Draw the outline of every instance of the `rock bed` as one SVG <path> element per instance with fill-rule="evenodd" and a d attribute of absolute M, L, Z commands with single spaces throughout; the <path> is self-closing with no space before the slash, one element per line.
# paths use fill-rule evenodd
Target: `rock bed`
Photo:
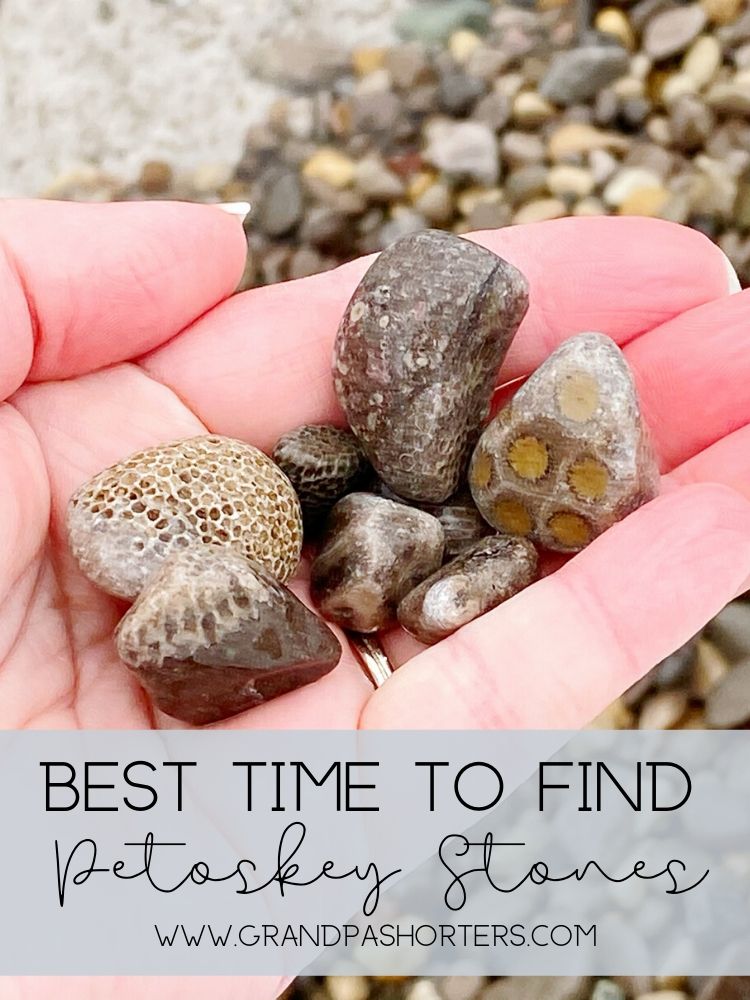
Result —
<path fill-rule="evenodd" d="M 589 977 L 532 977 L 508 977 L 493 980 L 476 977 L 447 977 L 432 979 L 341 977 L 323 979 L 299 978 L 284 996 L 284 1000 L 688 1000 L 692 997 L 702 1000 L 750 1000 L 750 978 L 746 977 L 614 977 L 610 979 L 596 979 Z"/>
<path fill-rule="evenodd" d="M 363 48 L 350 52 L 279 40 L 274 69 L 289 93 L 274 105 L 266 122 L 249 130 L 244 153 L 238 165 L 206 164 L 189 177 L 174 176 L 169 163 L 147 162 L 134 185 L 101 175 L 96 169 L 60 178 L 45 194 L 79 198 L 181 197 L 199 200 L 251 200 L 256 207 L 249 224 L 250 256 L 244 286 L 307 275 L 384 246 L 406 233 L 432 225 L 460 232 L 571 215 L 610 214 L 646 215 L 689 224 L 719 242 L 746 284 L 750 283 L 750 11 L 745 0 L 641 0 L 594 9 L 588 24 L 578 24 L 572 0 L 538 0 L 537 7 L 475 0 L 422 0 L 402 15 L 397 27 L 404 41 L 390 48 Z"/>

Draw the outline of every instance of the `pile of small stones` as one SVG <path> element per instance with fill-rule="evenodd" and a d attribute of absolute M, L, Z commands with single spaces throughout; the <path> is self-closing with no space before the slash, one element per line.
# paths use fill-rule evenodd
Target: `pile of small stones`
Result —
<path fill-rule="evenodd" d="M 402 235 L 432 226 L 459 232 L 572 215 L 611 214 L 653 216 L 691 225 L 717 241 L 731 259 L 744 285 L 750 284 L 750 11 L 745 0 L 622 0 L 579 0 L 591 15 L 581 19 L 572 0 L 503 3 L 486 0 L 418 0 L 396 23 L 404 42 L 388 47 L 341 51 L 335 46 L 276 39 L 259 71 L 289 92 L 271 108 L 267 121 L 250 129 L 239 164 L 206 164 L 190 176 L 175 175 L 167 162 L 147 162 L 135 184 L 101 176 L 94 168 L 58 179 L 46 195 L 78 198 L 182 197 L 197 200 L 250 200 L 255 207 L 248 230 L 250 254 L 242 287 L 307 275 L 386 246 Z"/>
<path fill-rule="evenodd" d="M 540 551 L 576 552 L 658 493 L 659 474 L 627 363 L 614 341 L 599 333 L 582 333 L 563 342 L 488 423 L 498 371 L 528 307 L 528 283 L 515 267 L 478 245 L 439 230 L 404 237 L 381 253 L 361 280 L 341 320 L 333 352 L 332 379 L 349 428 L 305 425 L 282 436 L 270 457 L 246 443 L 213 435 L 157 446 L 105 469 L 72 496 L 66 517 L 70 547 L 83 573 L 102 590 L 134 603 L 117 627 L 116 649 L 163 712 L 196 725 L 216 722 L 316 680 L 336 666 L 342 649 L 332 630 L 284 586 L 298 569 L 304 533 L 316 544 L 311 570 L 311 597 L 325 619 L 350 632 L 369 635 L 399 624 L 423 643 L 437 642 L 512 597 L 538 577 Z"/>
<path fill-rule="evenodd" d="M 299 978 L 284 996 L 284 1000 L 691 1000 L 750 1000 L 750 977 L 726 977 L 644 976 L 597 979 L 590 977 L 545 977 L 537 976 L 490 979 L 474 976 L 419 979 L 400 977 L 364 977 L 347 976 L 324 979 Z"/>

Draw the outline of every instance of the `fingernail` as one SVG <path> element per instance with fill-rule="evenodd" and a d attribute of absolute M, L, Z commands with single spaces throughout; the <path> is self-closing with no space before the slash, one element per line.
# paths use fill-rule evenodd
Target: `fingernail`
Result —
<path fill-rule="evenodd" d="M 728 292 L 730 295 L 735 293 L 741 291 L 741 285 L 737 274 L 728 256 L 719 248 L 721 253 L 724 258 L 726 266 L 728 279 Z"/>
<path fill-rule="evenodd" d="M 252 205 L 248 202 L 242 201 L 237 202 L 226 202 L 218 203 L 217 207 L 229 214 L 238 218 L 240 222 L 244 224 L 252 209 Z"/>

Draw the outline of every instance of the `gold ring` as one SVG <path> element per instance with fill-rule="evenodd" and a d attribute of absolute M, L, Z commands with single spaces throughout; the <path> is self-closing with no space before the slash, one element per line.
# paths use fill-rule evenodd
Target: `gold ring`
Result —
<path fill-rule="evenodd" d="M 388 679 L 394 670 L 377 636 L 354 633 L 347 633 L 362 670 L 376 689 L 382 686 Z"/>

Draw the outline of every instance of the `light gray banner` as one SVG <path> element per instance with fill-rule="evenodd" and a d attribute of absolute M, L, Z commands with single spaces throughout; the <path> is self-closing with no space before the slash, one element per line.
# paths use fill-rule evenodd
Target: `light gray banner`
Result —
<path fill-rule="evenodd" d="M 317 974 L 750 974 L 750 740 L 746 732 L 548 732 L 360 733 L 348 732 L 172 732 L 0 733 L 0 974 L 297 974 L 304 969 Z"/>

